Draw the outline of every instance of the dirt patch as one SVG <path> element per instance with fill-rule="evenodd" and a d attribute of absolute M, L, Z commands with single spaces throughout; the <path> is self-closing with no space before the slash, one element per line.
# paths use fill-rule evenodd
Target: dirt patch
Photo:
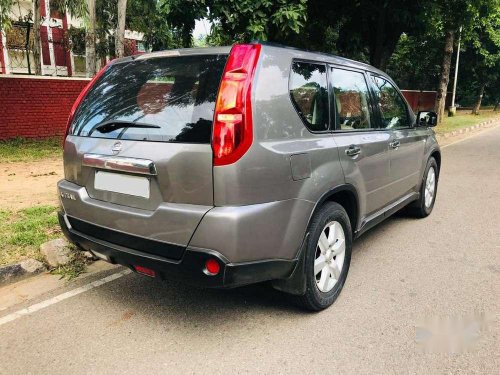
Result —
<path fill-rule="evenodd" d="M 1 200 L 0 209 L 17 210 L 38 205 L 58 205 L 58 199 L 56 187 L 58 181 L 63 178 L 62 158 L 54 158 L 28 162 L 23 162 L 3 163 L 0 168 L 0 194 Z"/>

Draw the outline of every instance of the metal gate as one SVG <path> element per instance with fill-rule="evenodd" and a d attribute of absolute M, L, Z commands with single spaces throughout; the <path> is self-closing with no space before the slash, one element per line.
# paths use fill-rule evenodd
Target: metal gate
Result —
<path fill-rule="evenodd" d="M 33 45 L 34 37 L 33 24 L 29 22 L 13 22 L 11 28 L 6 33 L 6 46 L 8 53 L 8 61 L 7 63 L 12 73 L 34 74 Z"/>

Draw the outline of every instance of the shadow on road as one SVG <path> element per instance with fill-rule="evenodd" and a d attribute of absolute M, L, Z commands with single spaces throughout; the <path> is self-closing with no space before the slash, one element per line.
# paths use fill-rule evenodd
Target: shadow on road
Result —
<path fill-rule="evenodd" d="M 136 317 L 150 321 L 156 319 L 160 324 L 169 321 L 175 321 L 183 324 L 174 324 L 178 328 L 189 330 L 199 328 L 199 324 L 209 324 L 213 328 L 231 323 L 236 324 L 243 324 L 245 316 L 260 315 L 276 316 L 280 314 L 299 316 L 309 314 L 295 305 L 286 295 L 275 290 L 267 283 L 258 284 L 234 289 L 221 290 L 196 288 L 175 280 L 162 281 L 145 277 L 137 274 L 130 274 L 105 288 L 99 288 L 97 297 L 105 304 L 119 306 L 119 310 L 125 310 Z"/>
<path fill-rule="evenodd" d="M 131 274 L 115 282 L 104 288 L 100 288 L 96 291 L 97 297 L 105 304 L 119 306 L 119 310 L 126 311 L 128 315 L 147 320 L 157 319 L 159 324 L 169 321 L 182 322 L 175 327 L 189 330 L 198 329 L 200 324 L 208 324 L 212 327 L 225 326 L 229 323 L 240 324 L 245 321 L 245 315 L 252 321 L 258 316 L 277 316 L 282 315 L 288 318 L 307 317 L 312 314 L 296 306 L 287 295 L 273 289 L 269 283 L 265 283 L 227 290 L 195 288 L 175 280 L 160 281 L 135 274 Z M 363 257 L 365 250 L 357 253 L 356 248 L 366 248 L 369 243 L 375 241 L 377 236 L 391 229 L 403 220 L 415 220 L 401 215 L 395 215 L 365 234 L 355 242 L 352 267 L 356 267 L 356 258 Z"/>

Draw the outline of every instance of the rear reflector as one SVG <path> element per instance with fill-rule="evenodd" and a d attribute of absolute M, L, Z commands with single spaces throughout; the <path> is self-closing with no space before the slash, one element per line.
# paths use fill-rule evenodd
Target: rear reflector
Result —
<path fill-rule="evenodd" d="M 205 268 L 204 270 L 205 274 L 212 276 L 213 276 L 217 275 L 220 271 L 220 264 L 214 259 L 208 259 L 205 264 Z"/>
<path fill-rule="evenodd" d="M 251 85 L 262 45 L 256 44 L 236 44 L 231 50 L 223 75 L 218 94 L 216 105 L 212 138 L 212 145 L 214 156 L 214 166 L 230 165 L 240 159 L 251 146 L 253 139 L 253 130 L 251 102 Z"/>
<path fill-rule="evenodd" d="M 133 265 L 134 269 L 139 273 L 147 276 L 154 277 L 156 276 L 156 272 L 154 270 L 144 267 L 136 265 Z"/>

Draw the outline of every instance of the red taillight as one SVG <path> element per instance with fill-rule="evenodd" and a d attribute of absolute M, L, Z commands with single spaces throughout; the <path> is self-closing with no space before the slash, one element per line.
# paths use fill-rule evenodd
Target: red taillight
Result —
<path fill-rule="evenodd" d="M 261 48 L 259 44 L 233 45 L 223 75 L 218 94 L 216 105 L 213 130 L 212 143 L 214 155 L 214 165 L 219 166 L 230 164 L 239 160 L 250 147 L 253 140 L 251 98 L 251 84 Z"/>
<path fill-rule="evenodd" d="M 156 276 L 156 272 L 154 270 L 144 267 L 136 265 L 133 266 L 136 271 L 137 272 L 147 276 L 154 277 Z"/>
<path fill-rule="evenodd" d="M 103 67 L 93 78 L 82 90 L 72 106 L 70 113 L 68 117 L 66 128 L 65 135 L 63 139 L 63 144 L 68 134 L 70 126 L 74 116 L 76 110 L 87 94 L 88 92 L 95 83 L 103 74 L 107 69 L 109 65 L 109 63 Z"/>
<path fill-rule="evenodd" d="M 204 272 L 208 275 L 212 276 L 217 275 L 220 271 L 220 266 L 219 262 L 214 259 L 210 258 L 205 263 L 205 267 Z"/>

